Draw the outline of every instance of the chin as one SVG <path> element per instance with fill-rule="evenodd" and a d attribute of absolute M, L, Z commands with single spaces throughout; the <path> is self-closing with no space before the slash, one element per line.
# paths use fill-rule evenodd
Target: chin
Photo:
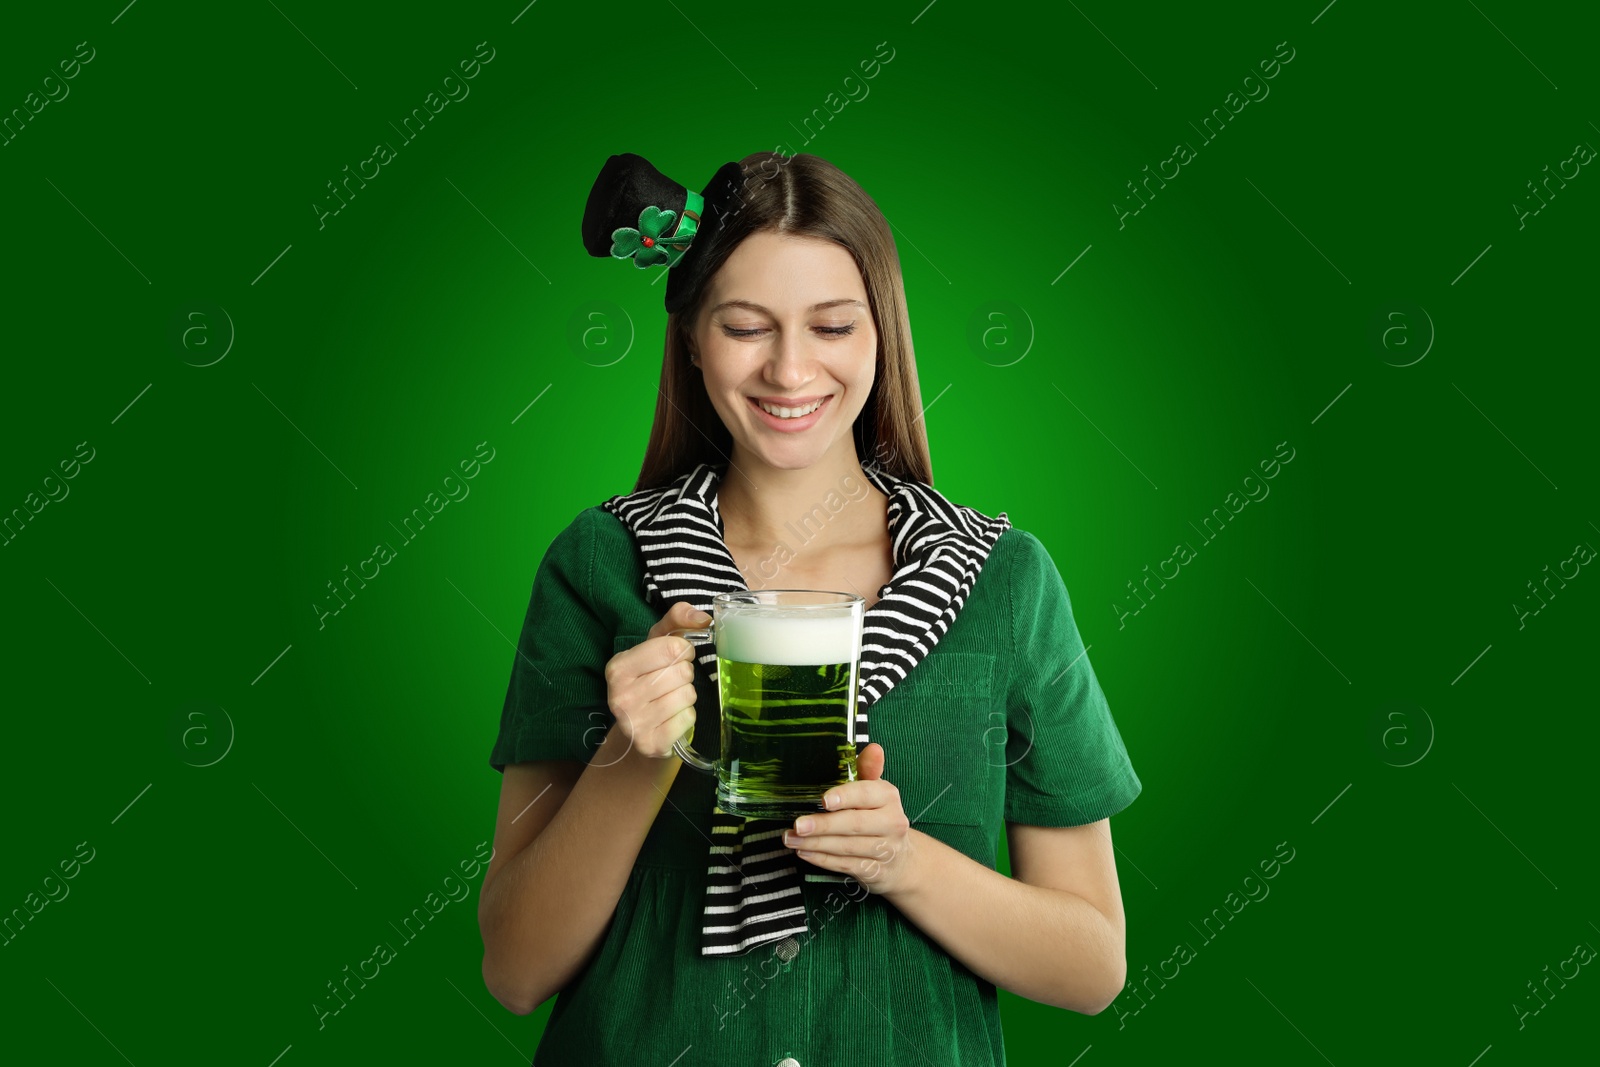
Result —
<path fill-rule="evenodd" d="M 771 468 L 781 470 L 801 470 L 813 466 L 822 458 L 822 454 L 816 453 L 812 450 L 786 449 L 779 450 L 752 448 L 750 452 Z"/>

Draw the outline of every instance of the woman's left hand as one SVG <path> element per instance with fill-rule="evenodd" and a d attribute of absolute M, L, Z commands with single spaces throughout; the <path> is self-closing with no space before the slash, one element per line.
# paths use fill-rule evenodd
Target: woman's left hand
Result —
<path fill-rule="evenodd" d="M 830 811 L 796 818 L 794 827 L 784 833 L 783 844 L 795 849 L 801 859 L 826 870 L 853 876 L 873 893 L 885 893 L 904 887 L 912 875 L 914 838 L 896 786 L 882 779 L 885 756 L 881 744 L 869 743 L 857 758 L 858 780 L 829 788 L 823 798 Z"/>

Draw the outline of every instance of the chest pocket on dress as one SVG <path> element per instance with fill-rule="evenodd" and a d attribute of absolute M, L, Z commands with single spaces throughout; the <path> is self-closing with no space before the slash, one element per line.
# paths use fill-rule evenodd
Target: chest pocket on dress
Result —
<path fill-rule="evenodd" d="M 993 691 L 995 655 L 981 652 L 942 652 L 934 650 L 868 710 L 870 738 L 885 749 L 884 777 L 898 788 L 905 813 L 919 827 L 928 822 L 977 826 L 988 820 L 1004 771 L 1004 717 Z"/>

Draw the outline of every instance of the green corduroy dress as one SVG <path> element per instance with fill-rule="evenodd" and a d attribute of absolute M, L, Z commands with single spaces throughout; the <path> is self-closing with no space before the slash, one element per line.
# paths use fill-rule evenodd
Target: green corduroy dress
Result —
<path fill-rule="evenodd" d="M 1005 1063 L 997 992 L 887 902 L 854 883 L 805 882 L 807 932 L 736 956 L 704 956 L 699 952 L 716 780 L 684 766 L 656 816 L 595 956 L 557 996 L 534 1059 L 538 1066 L 637 1064 L 773 1067 L 788 1058 L 802 1067 L 972 1067 Z M 1098 821 L 1125 809 L 1141 788 L 1075 624 L 1067 590 L 1052 559 L 1036 536 L 1013 527 L 1001 534 L 949 630 L 907 676 L 871 705 L 871 738 L 885 749 L 884 778 L 894 784 L 915 827 L 993 870 L 1003 822 L 1065 827 Z M 584 510 L 552 541 L 536 575 L 490 765 L 548 759 L 587 761 L 611 726 L 602 668 L 613 655 L 642 641 L 659 617 L 643 596 L 641 559 L 629 530 L 598 505 Z M 697 668 L 696 749 L 712 760 L 719 749 L 717 683 L 709 671 Z"/>

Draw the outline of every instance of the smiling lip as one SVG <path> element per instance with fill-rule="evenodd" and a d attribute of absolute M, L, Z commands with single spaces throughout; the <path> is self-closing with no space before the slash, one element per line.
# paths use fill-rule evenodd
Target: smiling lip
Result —
<path fill-rule="evenodd" d="M 826 394 L 799 397 L 759 396 L 752 398 L 775 406 L 792 408 L 804 406 L 824 398 Z"/>
<path fill-rule="evenodd" d="M 799 418 L 785 419 L 770 414 L 761 408 L 755 397 L 748 398 L 752 408 L 765 425 L 778 432 L 791 433 L 803 431 L 816 423 L 827 409 L 831 394 L 820 398 L 822 402 L 815 411 Z M 802 406 L 819 398 L 814 397 L 809 400 L 796 402 L 792 400 L 775 406 Z"/>

